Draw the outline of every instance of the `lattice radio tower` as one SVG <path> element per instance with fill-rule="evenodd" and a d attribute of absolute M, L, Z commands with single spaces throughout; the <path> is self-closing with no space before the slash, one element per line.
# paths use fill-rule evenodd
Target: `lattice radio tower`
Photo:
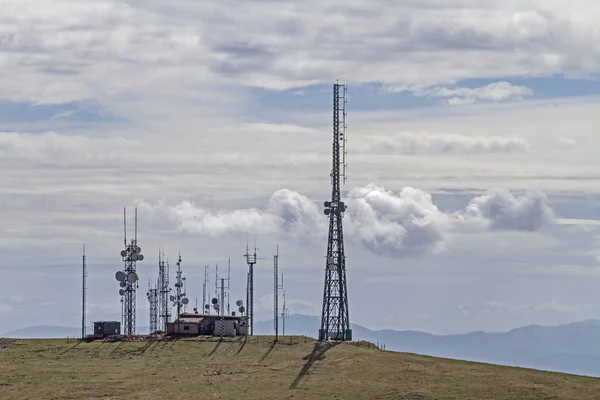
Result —
<path fill-rule="evenodd" d="M 119 293 L 122 297 L 123 322 L 125 335 L 134 335 L 136 332 L 136 289 L 139 288 L 139 278 L 136 270 L 138 261 L 143 261 L 144 257 L 141 253 L 141 249 L 137 244 L 137 208 L 135 209 L 134 230 L 134 237 L 128 241 L 127 236 L 127 228 L 126 209 L 124 209 L 124 244 L 125 248 L 120 252 L 124 263 L 124 270 L 116 272 L 115 276 L 121 287 Z"/>
<path fill-rule="evenodd" d="M 319 333 L 319 340 L 352 341 L 352 333 L 350 327 L 348 304 L 344 247 L 342 220 L 347 207 L 341 200 L 340 179 L 345 183 L 347 178 L 346 171 L 347 167 L 346 160 L 346 101 L 347 86 L 336 83 L 333 87 L 333 124 L 332 169 L 331 174 L 332 194 L 331 201 L 326 201 L 324 213 L 329 217 L 329 227 L 324 291 L 323 300 L 321 326 Z"/>
<path fill-rule="evenodd" d="M 169 294 L 171 290 L 169 286 L 169 264 L 165 260 L 164 251 L 159 251 L 159 265 L 158 288 L 159 304 L 159 328 L 166 332 L 167 328 L 167 323 L 170 322 L 170 299 Z"/>
<path fill-rule="evenodd" d="M 158 290 L 158 281 L 157 286 L 153 286 L 151 279 L 148 282 L 148 289 L 147 296 L 149 303 L 149 313 L 150 311 L 149 317 L 150 333 L 152 334 L 158 330 L 158 305 L 159 301 Z"/>

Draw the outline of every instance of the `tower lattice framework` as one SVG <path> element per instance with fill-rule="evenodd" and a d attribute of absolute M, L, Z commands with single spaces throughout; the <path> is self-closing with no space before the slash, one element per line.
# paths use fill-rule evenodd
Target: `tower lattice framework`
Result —
<path fill-rule="evenodd" d="M 352 337 L 349 318 L 344 245 L 343 228 L 342 222 L 344 213 L 347 207 L 341 199 L 340 181 L 346 182 L 347 177 L 346 172 L 347 167 L 346 160 L 346 101 L 347 86 L 336 83 L 333 87 L 333 121 L 332 168 L 331 175 L 332 193 L 330 202 L 326 200 L 324 213 L 329 217 L 329 227 L 325 279 L 322 310 L 321 325 L 319 332 L 319 340 L 350 341 Z"/>
<path fill-rule="evenodd" d="M 158 305 L 159 301 L 158 290 L 157 286 L 153 286 L 149 280 L 149 288 L 147 294 L 148 299 L 149 303 L 149 329 L 151 334 L 155 332 L 159 329 L 158 326 Z M 158 280 L 157 283 L 158 286 Z"/>

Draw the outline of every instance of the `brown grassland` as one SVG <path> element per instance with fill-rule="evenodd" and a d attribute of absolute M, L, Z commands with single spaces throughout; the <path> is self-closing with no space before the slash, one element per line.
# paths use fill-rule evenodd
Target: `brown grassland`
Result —
<path fill-rule="evenodd" d="M 210 338 L 147 342 L 87 343 L 74 340 L 34 340 L 0 341 L 0 399 L 248 399 L 474 399 L 600 399 L 600 379 L 444 359 L 383 351 L 368 343 L 320 344 L 306 338 L 286 337 L 275 346 L 268 337 L 251 337 L 246 344 L 243 338 L 220 341 Z"/>

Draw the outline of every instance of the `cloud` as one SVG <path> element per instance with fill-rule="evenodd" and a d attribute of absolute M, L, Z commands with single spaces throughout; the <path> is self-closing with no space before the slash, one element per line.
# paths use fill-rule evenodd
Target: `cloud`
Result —
<path fill-rule="evenodd" d="M 352 189 L 345 198 L 348 208 L 344 218 L 345 232 L 348 240 L 361 245 L 378 254 L 394 256 L 411 256 L 443 250 L 447 239 L 453 234 L 464 234 L 498 230 L 537 231 L 546 225 L 554 223 L 554 215 L 544 194 L 536 191 L 529 191 L 519 197 L 503 189 L 493 189 L 481 196 L 472 199 L 463 211 L 446 213 L 440 210 L 433 202 L 430 194 L 414 188 L 407 187 L 396 193 L 374 185 Z M 173 206 L 160 202 L 154 205 L 141 201 L 137 206 L 157 224 L 161 223 L 161 217 L 175 223 L 180 231 L 211 236 L 221 236 L 229 233 L 246 234 L 278 234 L 306 241 L 324 240 L 327 230 L 327 219 L 315 202 L 296 192 L 283 188 L 274 193 L 265 209 L 247 209 L 211 211 L 186 201 Z"/>
<path fill-rule="evenodd" d="M 24 134 L 15 132 L 0 132 L 0 163 L 13 163 L 22 161 L 65 164 L 82 163 L 94 161 L 113 161 L 125 156 L 124 152 L 130 150 L 139 150 L 140 143 L 120 137 L 112 138 L 91 137 L 83 135 L 64 135 L 52 132 Z"/>
<path fill-rule="evenodd" d="M 548 204 L 548 198 L 541 191 L 529 191 L 519 198 L 505 189 L 492 189 L 485 194 L 471 200 L 467 206 L 465 212 L 458 216 L 459 220 L 469 225 L 476 225 L 483 224 L 487 229 L 502 230 L 537 231 L 545 225 L 555 222 L 555 216 Z"/>
<path fill-rule="evenodd" d="M 369 150 L 373 152 L 377 152 L 389 154 L 403 154 L 407 155 L 430 154 L 477 154 L 500 153 L 523 153 L 527 151 L 529 147 L 528 143 L 522 139 L 516 138 L 493 136 L 467 136 L 456 134 L 446 134 L 444 133 L 434 134 L 426 132 L 416 133 L 409 132 L 395 135 L 372 139 L 373 143 Z"/>
<path fill-rule="evenodd" d="M 594 46 L 600 35 L 594 28 L 599 8 L 581 0 L 568 3 L 533 0 L 528 2 L 502 1 L 449 0 L 443 4 L 436 0 L 394 3 L 384 0 L 367 2 L 351 1 L 333 5 L 311 0 L 301 9 L 291 9 L 288 2 L 262 2 L 263 7 L 239 0 L 224 4 L 212 2 L 128 1 L 100 0 L 82 3 L 74 0 L 49 0 L 42 6 L 32 0 L 5 0 L 0 22 L 0 47 L 4 53 L 0 90 L 5 98 L 36 103 L 57 103 L 96 98 L 109 105 L 121 95 L 139 95 L 148 99 L 157 94 L 192 100 L 200 87 L 241 85 L 273 89 L 288 89 L 340 79 L 346 82 L 383 82 L 393 84 L 444 85 L 468 78 L 491 78 L 503 76 L 595 73 L 600 66 L 600 55 Z M 493 94 L 473 91 L 467 96 L 454 96 L 449 99 L 476 99 Z"/>
<path fill-rule="evenodd" d="M 384 87 L 385 91 L 393 93 L 408 91 L 412 92 L 416 97 L 440 98 L 450 105 L 454 105 L 471 104 L 481 100 L 498 102 L 512 100 L 520 100 L 525 97 L 533 96 L 534 92 L 528 87 L 520 85 L 513 85 L 509 82 L 501 81 L 474 88 L 437 86 L 430 87 L 403 85 L 396 86 L 392 84 Z"/>

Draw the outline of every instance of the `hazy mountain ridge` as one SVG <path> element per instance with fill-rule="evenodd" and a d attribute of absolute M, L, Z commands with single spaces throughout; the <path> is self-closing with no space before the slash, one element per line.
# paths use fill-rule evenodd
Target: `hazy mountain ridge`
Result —
<path fill-rule="evenodd" d="M 600 376 L 600 320 L 589 320 L 555 326 L 546 326 L 532 325 L 521 327 L 502 333 L 491 333 L 479 331 L 464 334 L 442 335 L 435 335 L 418 331 L 370 330 L 362 326 L 352 324 L 354 340 L 366 340 L 385 344 L 387 350 L 506 365 L 532 368 L 594 376 Z M 286 322 L 286 334 L 300 334 L 315 337 L 320 324 L 319 317 L 293 315 Z M 256 334 L 273 334 L 273 320 L 255 323 Z"/>

